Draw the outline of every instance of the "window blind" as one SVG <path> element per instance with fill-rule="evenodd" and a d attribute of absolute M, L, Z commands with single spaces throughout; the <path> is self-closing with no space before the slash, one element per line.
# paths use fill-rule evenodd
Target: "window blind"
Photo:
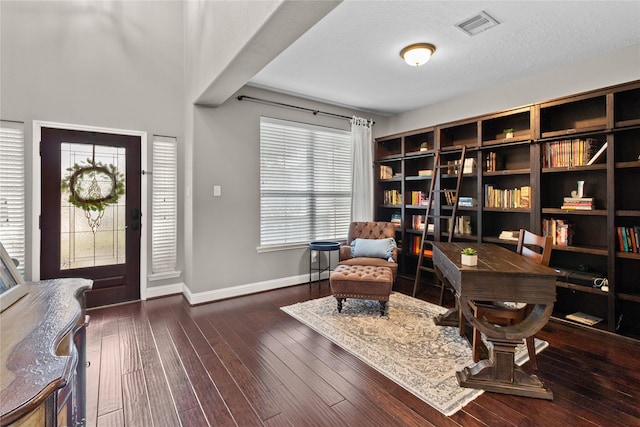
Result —
<path fill-rule="evenodd" d="M 152 268 L 153 274 L 175 271 L 177 254 L 177 138 L 158 136 L 154 135 L 152 146 Z"/>
<path fill-rule="evenodd" d="M 346 238 L 350 221 L 351 199 L 351 155 L 350 132 L 341 130 L 263 117 L 260 127 L 260 246 L 279 245 L 329 239 L 333 240 Z"/>
<path fill-rule="evenodd" d="M 24 124 L 20 122 L 0 121 L 0 239 L 8 254 L 19 261 L 18 269 L 24 276 L 25 256 L 25 188 L 24 141 Z"/>

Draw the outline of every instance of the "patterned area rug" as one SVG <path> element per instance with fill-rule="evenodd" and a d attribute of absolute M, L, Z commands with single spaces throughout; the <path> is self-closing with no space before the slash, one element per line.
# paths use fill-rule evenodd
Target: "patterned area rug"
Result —
<path fill-rule="evenodd" d="M 457 327 L 442 327 L 434 325 L 433 316 L 446 312 L 445 308 L 395 292 L 390 295 L 388 316 L 380 317 L 379 303 L 374 301 L 346 299 L 342 312 L 338 314 L 335 297 L 329 296 L 280 308 L 285 312 L 318 332 L 365 362 L 447 416 L 452 415 L 484 391 L 460 387 L 456 378 L 456 372 L 473 363 L 470 346 L 466 340 L 459 336 Z M 524 343 L 516 348 L 516 362 L 519 366 L 529 360 Z M 536 339 L 536 352 L 548 346 L 547 342 Z"/>

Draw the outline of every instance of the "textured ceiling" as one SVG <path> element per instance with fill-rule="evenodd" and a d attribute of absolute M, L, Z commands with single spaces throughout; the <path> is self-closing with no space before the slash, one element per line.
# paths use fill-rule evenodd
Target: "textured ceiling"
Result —
<path fill-rule="evenodd" d="M 635 44 L 640 43 L 640 1 L 507 1 L 497 2 L 475 1 L 373 1 L 345 0 L 250 80 L 251 85 L 380 114 L 396 114 L 524 76 L 538 73 Z M 417 42 L 428 42 L 437 45 L 437 51 L 427 64 L 419 68 L 407 66 L 398 55 L 403 46 Z M 483 10 L 501 23 L 497 26 L 471 37 L 454 26 Z"/>

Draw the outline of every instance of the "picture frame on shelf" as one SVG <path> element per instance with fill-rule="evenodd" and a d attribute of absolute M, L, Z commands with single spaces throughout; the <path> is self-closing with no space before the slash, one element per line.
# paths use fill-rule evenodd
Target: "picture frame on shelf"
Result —
<path fill-rule="evenodd" d="M 6 251 L 3 245 L 0 242 L 0 312 L 4 311 L 28 293 L 24 281 L 17 269 L 13 261 Z"/>

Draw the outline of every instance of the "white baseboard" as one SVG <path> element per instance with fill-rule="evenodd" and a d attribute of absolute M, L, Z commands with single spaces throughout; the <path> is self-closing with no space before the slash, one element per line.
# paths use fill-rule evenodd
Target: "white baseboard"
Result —
<path fill-rule="evenodd" d="M 183 293 L 190 305 L 195 305 L 224 299 L 251 294 L 305 283 L 309 282 L 309 274 L 299 275 L 260 282 L 202 292 L 194 293 L 185 285 Z M 328 273 L 324 273 L 323 278 L 328 277 Z M 314 280 L 318 277 L 316 273 Z"/>
<path fill-rule="evenodd" d="M 186 298 L 190 305 L 195 305 L 235 297 L 301 284 L 309 282 L 309 274 L 293 276 L 265 281 L 202 292 L 193 293 L 185 283 L 178 283 L 169 285 L 150 287 L 146 289 L 146 299 L 155 298 L 178 294 L 182 294 Z M 321 279 L 323 280 L 328 278 L 329 272 L 322 272 Z M 318 280 L 318 273 L 312 274 L 312 280 Z"/>

